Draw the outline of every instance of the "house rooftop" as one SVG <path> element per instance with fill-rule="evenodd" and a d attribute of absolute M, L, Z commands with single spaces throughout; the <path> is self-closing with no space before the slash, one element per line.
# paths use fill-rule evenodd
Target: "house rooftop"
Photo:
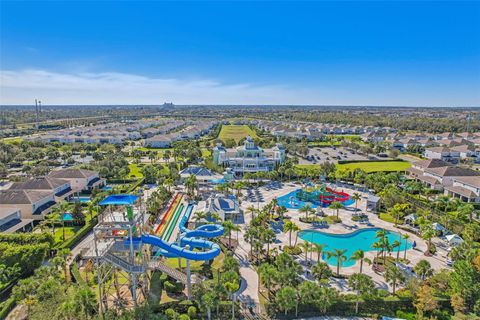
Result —
<path fill-rule="evenodd" d="M 70 183 L 66 180 L 49 177 L 37 177 L 28 180 L 24 182 L 19 182 L 13 183 L 9 189 L 14 190 L 12 189 L 17 189 L 40 190 L 53 190 L 65 184 Z"/>
<path fill-rule="evenodd" d="M 76 178 L 88 178 L 92 176 L 97 174 L 97 172 L 89 170 L 83 169 L 76 169 L 70 168 L 72 169 L 63 169 L 50 172 L 49 176 L 51 177 L 58 178 L 63 178 L 67 179 Z"/>
<path fill-rule="evenodd" d="M 442 176 L 480 176 L 480 171 L 477 171 L 469 169 L 458 167 L 454 167 L 448 166 L 450 167 L 446 167 L 430 168 L 424 171 L 431 173 Z"/>
<path fill-rule="evenodd" d="M 429 168 L 446 167 L 450 166 L 450 164 L 442 160 L 438 159 L 430 159 L 428 160 L 424 160 L 413 162 L 412 165 L 418 167 L 425 168 L 423 169 Z"/>
<path fill-rule="evenodd" d="M 4 191 L 0 191 L 0 204 L 32 204 L 36 202 L 45 198 L 53 195 L 51 191 L 35 190 L 6 190 Z"/>

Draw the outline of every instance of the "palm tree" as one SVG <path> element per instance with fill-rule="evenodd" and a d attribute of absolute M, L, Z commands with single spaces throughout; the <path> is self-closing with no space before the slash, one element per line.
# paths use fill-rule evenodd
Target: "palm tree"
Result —
<path fill-rule="evenodd" d="M 405 280 L 405 278 L 402 272 L 398 267 L 394 265 L 390 265 L 386 270 L 384 276 L 386 281 L 392 285 L 393 295 L 395 295 L 396 289 L 397 284 L 403 283 Z"/>
<path fill-rule="evenodd" d="M 375 289 L 375 285 L 371 278 L 369 276 L 359 273 L 354 273 L 356 274 L 351 275 L 348 280 L 348 284 L 352 290 L 356 291 L 356 298 L 355 313 L 358 313 L 358 311 L 360 296 L 371 292 Z"/>
<path fill-rule="evenodd" d="M 307 262 L 308 256 L 308 252 L 312 251 L 310 250 L 311 246 L 309 242 L 305 241 L 301 244 L 301 246 L 304 252 L 305 256 L 305 265 Z"/>
<path fill-rule="evenodd" d="M 369 264 L 371 264 L 371 260 L 365 257 L 365 254 L 363 250 L 356 250 L 352 255 L 350 258 L 350 260 L 352 260 L 356 261 L 360 260 L 360 274 L 362 274 L 363 268 L 363 263 L 366 262 Z"/>
<path fill-rule="evenodd" d="M 196 187 L 197 187 L 197 180 L 195 175 L 193 174 L 192 174 L 186 179 L 185 183 L 186 189 L 187 187 L 187 192 L 190 196 L 194 196 Z"/>
<path fill-rule="evenodd" d="M 272 265 L 268 263 L 264 263 L 260 265 L 258 270 L 261 280 L 265 286 L 268 292 L 268 295 L 270 295 L 271 288 L 272 286 L 275 282 L 278 276 L 278 272 L 276 268 Z"/>
<path fill-rule="evenodd" d="M 68 283 L 68 274 L 67 265 L 67 261 L 70 255 L 70 249 L 64 248 L 66 249 L 61 249 L 57 254 L 57 256 L 63 259 L 63 265 L 65 281 Z"/>
<path fill-rule="evenodd" d="M 330 258 L 334 257 L 337 261 L 337 268 L 336 270 L 337 276 L 339 275 L 340 267 L 342 263 L 342 262 L 346 261 L 346 257 L 345 253 L 348 251 L 346 249 L 340 250 L 342 249 L 334 249 L 333 251 L 327 252 L 326 251 L 328 258 Z"/>
<path fill-rule="evenodd" d="M 325 247 L 327 246 L 325 245 L 319 244 L 315 244 L 315 242 L 313 245 L 314 247 L 312 251 L 313 252 L 314 250 L 317 254 L 317 263 L 319 262 Z"/>
<path fill-rule="evenodd" d="M 296 232 L 300 230 L 300 229 L 294 222 L 290 221 L 286 221 L 286 222 L 284 225 L 283 232 L 287 233 L 288 231 L 289 235 L 289 247 L 292 247 L 291 240 L 292 236 L 292 232 Z"/>
<path fill-rule="evenodd" d="M 433 269 L 431 268 L 431 264 L 426 260 L 422 259 L 414 266 L 414 270 L 421 278 L 423 282 L 425 279 L 433 274 Z"/>
<path fill-rule="evenodd" d="M 266 253 L 268 259 L 270 256 L 270 244 L 274 243 L 274 242 L 276 238 L 275 232 L 270 228 L 266 228 L 268 229 L 264 229 L 261 234 L 261 240 L 267 244 L 267 251 Z"/>
<path fill-rule="evenodd" d="M 404 260 L 406 260 L 407 248 L 408 240 L 410 237 L 409 235 L 405 233 L 406 234 L 402 234 L 402 239 L 406 240 L 405 241 L 404 256 Z"/>
<path fill-rule="evenodd" d="M 359 211 L 358 210 L 358 203 L 361 199 L 361 195 L 360 194 L 355 192 L 352 196 L 352 200 L 356 201 L 355 202 L 355 212 Z"/>
<path fill-rule="evenodd" d="M 343 208 L 343 206 L 341 202 L 336 201 L 332 203 L 329 207 L 329 209 L 336 210 L 336 216 L 338 220 L 339 217 L 339 210 Z"/>
<path fill-rule="evenodd" d="M 329 266 L 324 262 L 319 262 L 313 266 L 312 269 L 312 273 L 315 278 L 318 282 L 323 282 L 321 281 L 326 280 L 332 276 L 332 272 Z"/>
<path fill-rule="evenodd" d="M 308 215 L 311 211 L 312 210 L 309 204 L 306 204 L 306 205 L 300 208 L 299 211 L 300 212 L 305 213 L 305 220 L 308 221 Z"/>
<path fill-rule="evenodd" d="M 256 208 L 252 205 L 248 207 L 247 210 L 247 211 L 251 213 L 251 220 L 255 219 L 254 218 L 254 213 L 257 211 Z"/>
<path fill-rule="evenodd" d="M 231 221 L 229 220 L 227 220 L 222 222 L 222 225 L 226 234 L 228 235 L 229 243 L 228 241 L 229 247 L 230 249 L 231 247 L 231 239 L 232 231 L 238 231 L 240 230 L 239 226 L 238 226 Z"/>
<path fill-rule="evenodd" d="M 392 245 L 392 249 L 394 249 L 398 248 L 397 251 L 396 261 L 398 262 L 399 258 L 400 250 L 401 242 L 399 240 L 395 240 Z"/>
<path fill-rule="evenodd" d="M 226 282 L 224 285 L 229 295 L 231 295 L 232 303 L 232 319 L 235 319 L 235 292 L 239 289 L 239 285 L 238 281 L 235 281 L 231 282 Z"/>
<path fill-rule="evenodd" d="M 96 314 L 96 308 L 97 302 L 95 293 L 91 291 L 92 290 L 88 287 L 84 285 L 82 286 L 78 286 L 75 290 L 73 302 L 74 308 L 79 314 L 82 313 L 86 319 L 90 319 L 94 315 Z"/>

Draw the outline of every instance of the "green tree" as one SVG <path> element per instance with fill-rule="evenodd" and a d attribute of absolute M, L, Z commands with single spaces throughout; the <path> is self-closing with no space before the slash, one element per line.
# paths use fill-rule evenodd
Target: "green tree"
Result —
<path fill-rule="evenodd" d="M 395 295 L 396 291 L 396 286 L 399 284 L 403 283 L 405 280 L 405 278 L 402 272 L 399 268 L 394 265 L 390 265 L 385 271 L 384 277 L 386 281 L 387 282 L 392 285 L 393 295 Z"/>
<path fill-rule="evenodd" d="M 433 270 L 430 263 L 426 260 L 422 259 L 414 266 L 414 270 L 416 274 L 418 274 L 421 278 L 421 279 L 423 282 L 426 278 L 431 276 L 432 274 L 433 276 Z"/>
<path fill-rule="evenodd" d="M 324 282 L 324 281 L 329 279 L 333 274 L 333 273 L 327 263 L 323 262 L 317 262 L 312 268 L 312 273 L 316 280 L 320 283 Z"/>
<path fill-rule="evenodd" d="M 277 292 L 275 300 L 277 307 L 281 310 L 285 312 L 285 315 L 296 306 L 297 302 L 297 296 L 295 288 L 294 288 L 290 286 L 285 286 L 278 290 Z"/>
<path fill-rule="evenodd" d="M 332 203 L 329 207 L 329 209 L 336 210 L 336 216 L 338 220 L 339 217 L 339 210 L 343 208 L 343 204 L 340 202 L 336 201 Z"/>
<path fill-rule="evenodd" d="M 284 225 L 283 232 L 287 233 L 288 231 L 289 237 L 289 247 L 292 247 L 292 241 L 291 243 L 292 237 L 292 232 L 296 232 L 300 230 L 300 228 L 293 222 L 289 220 L 287 221 L 286 221 Z"/>
<path fill-rule="evenodd" d="M 341 265 L 345 260 L 346 262 L 346 257 L 345 253 L 348 251 L 346 249 L 340 250 L 342 249 L 334 249 L 333 251 L 327 252 L 326 251 L 328 258 L 332 258 L 332 257 L 336 259 L 337 263 L 336 272 L 338 277 L 339 273 Z"/>
<path fill-rule="evenodd" d="M 359 273 L 355 273 L 348 278 L 348 284 L 350 288 L 356 292 L 356 298 L 355 313 L 358 313 L 359 301 L 361 296 L 370 295 L 375 289 L 375 285 L 372 279 L 368 276 L 364 274 Z"/>
<path fill-rule="evenodd" d="M 356 250 L 352 255 L 350 258 L 350 260 L 356 261 L 360 261 L 360 274 L 362 274 L 363 267 L 363 263 L 365 262 L 369 264 L 373 263 L 371 261 L 371 260 L 365 257 L 365 252 L 362 250 Z"/>

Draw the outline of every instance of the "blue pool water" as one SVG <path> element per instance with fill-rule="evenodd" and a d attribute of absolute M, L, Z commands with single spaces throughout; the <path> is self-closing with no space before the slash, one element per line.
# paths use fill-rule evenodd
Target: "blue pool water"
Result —
<path fill-rule="evenodd" d="M 75 197 L 71 199 L 71 202 L 75 202 L 86 203 L 90 202 L 90 197 L 81 196 L 79 197 Z"/>
<path fill-rule="evenodd" d="M 303 207 L 307 204 L 309 204 L 311 208 L 315 208 L 319 206 L 319 204 L 317 203 L 307 202 L 297 199 L 296 194 L 301 190 L 299 189 L 291 192 L 285 195 L 281 196 L 277 198 L 278 204 L 279 206 L 283 206 L 288 209 L 298 209 Z M 352 199 L 350 197 L 347 201 L 341 202 L 345 206 L 349 206 L 355 203 L 356 202 Z"/>
<path fill-rule="evenodd" d="M 109 186 L 105 186 L 100 189 L 103 191 L 109 191 L 113 189 L 113 187 Z"/>
<path fill-rule="evenodd" d="M 65 221 L 73 221 L 73 217 L 71 213 L 65 213 L 62 215 L 62 219 Z"/>
<path fill-rule="evenodd" d="M 347 260 L 341 264 L 344 267 L 349 267 L 355 265 L 356 261 L 349 260 L 351 256 L 356 250 L 371 251 L 376 251 L 372 247 L 373 243 L 377 242 L 376 233 L 381 228 L 369 228 L 360 230 L 347 234 L 333 234 L 310 230 L 304 230 L 299 233 L 299 237 L 304 240 L 312 243 L 326 245 L 324 251 L 331 251 L 334 249 L 347 249 L 346 255 Z M 401 238 L 401 234 L 399 233 L 387 230 L 387 236 L 391 245 L 396 240 L 401 241 L 401 246 L 394 249 L 394 252 L 405 250 L 405 245 L 408 249 L 412 249 L 412 243 Z M 337 260 L 333 257 L 328 260 L 326 254 L 321 258 L 330 265 L 335 266 L 337 265 Z"/>

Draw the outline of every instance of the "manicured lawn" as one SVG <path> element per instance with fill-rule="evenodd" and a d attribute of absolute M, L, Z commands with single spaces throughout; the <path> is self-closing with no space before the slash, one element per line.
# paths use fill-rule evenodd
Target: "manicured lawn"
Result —
<path fill-rule="evenodd" d="M 222 125 L 222 127 L 218 137 L 220 140 L 225 141 L 229 139 L 234 139 L 237 143 L 242 139 L 249 135 L 253 138 L 258 138 L 257 134 L 250 128 L 246 125 Z"/>
<path fill-rule="evenodd" d="M 384 171 L 387 172 L 403 171 L 410 168 L 411 164 L 409 162 L 399 161 L 368 161 L 364 162 L 359 162 L 343 164 L 337 164 L 337 168 L 353 170 L 357 168 L 361 169 L 367 173 Z"/>
<path fill-rule="evenodd" d="M 130 166 L 129 167 L 130 173 L 129 171 L 129 176 L 134 176 L 136 178 L 143 178 L 143 174 L 141 173 L 140 168 L 137 164 L 133 163 L 132 163 L 128 165 Z"/>
<path fill-rule="evenodd" d="M 173 152 L 173 148 L 154 148 L 142 147 L 138 147 L 134 149 L 137 150 L 139 150 L 145 152 L 152 151 L 156 152 L 161 156 L 163 155 L 165 151 L 170 150 L 172 152 Z"/>
<path fill-rule="evenodd" d="M 6 144 L 16 143 L 20 143 L 24 140 L 23 139 L 22 137 L 10 137 L 12 138 L 7 138 L 1 139 L 1 142 L 8 143 Z"/>

